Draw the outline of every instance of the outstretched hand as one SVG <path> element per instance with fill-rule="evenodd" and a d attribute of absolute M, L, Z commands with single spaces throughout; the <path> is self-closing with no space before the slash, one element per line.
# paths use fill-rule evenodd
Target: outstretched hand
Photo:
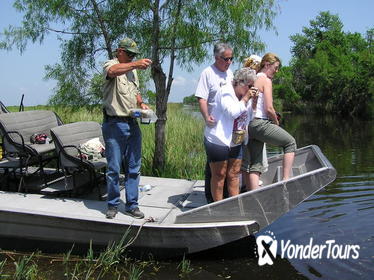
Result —
<path fill-rule="evenodd" d="M 136 61 L 134 61 L 135 67 L 135 68 L 140 69 L 145 69 L 149 67 L 149 65 L 153 64 L 151 59 L 143 58 L 145 59 L 140 59 Z"/>

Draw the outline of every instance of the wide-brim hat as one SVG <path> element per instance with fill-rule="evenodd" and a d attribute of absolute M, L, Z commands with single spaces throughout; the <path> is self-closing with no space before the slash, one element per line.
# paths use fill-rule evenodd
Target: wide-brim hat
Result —
<path fill-rule="evenodd" d="M 129 38 L 125 38 L 119 42 L 118 48 L 120 48 L 124 49 L 124 50 L 132 53 L 139 54 L 140 52 L 138 48 L 136 42 Z"/>

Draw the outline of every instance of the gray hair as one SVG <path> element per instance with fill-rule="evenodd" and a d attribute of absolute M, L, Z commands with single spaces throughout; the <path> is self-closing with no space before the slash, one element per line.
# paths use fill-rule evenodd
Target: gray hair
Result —
<path fill-rule="evenodd" d="M 228 49 L 232 50 L 232 48 L 229 44 L 225 43 L 218 43 L 214 45 L 214 56 L 219 56 Z"/>
<path fill-rule="evenodd" d="M 233 85 L 235 86 L 241 84 L 247 85 L 249 84 L 253 84 L 257 78 L 255 70 L 245 67 L 235 71 L 233 81 Z"/>

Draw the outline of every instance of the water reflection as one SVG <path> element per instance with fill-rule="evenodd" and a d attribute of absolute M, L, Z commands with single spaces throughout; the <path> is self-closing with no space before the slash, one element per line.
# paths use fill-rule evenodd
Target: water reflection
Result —
<path fill-rule="evenodd" d="M 374 221 L 373 217 L 374 211 L 374 154 L 373 145 L 374 127 L 373 122 L 360 122 L 356 120 L 345 121 L 330 117 L 301 117 L 289 116 L 285 123 L 286 129 L 297 138 L 298 146 L 313 144 L 318 145 L 337 170 L 338 176 L 336 181 L 284 216 L 269 227 L 279 239 L 289 239 L 298 244 L 307 244 L 312 237 L 315 244 L 323 244 L 328 240 L 334 240 L 338 244 L 355 244 L 360 245 L 359 258 L 356 260 L 351 258 L 342 260 L 327 259 L 315 260 L 289 260 L 295 268 L 311 279 L 373 279 L 374 275 L 373 265 L 374 261 Z"/>

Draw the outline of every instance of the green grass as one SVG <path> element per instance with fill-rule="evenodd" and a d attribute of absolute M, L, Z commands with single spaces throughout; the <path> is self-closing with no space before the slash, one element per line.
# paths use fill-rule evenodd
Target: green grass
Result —
<path fill-rule="evenodd" d="M 189 179 L 202 179 L 204 174 L 204 169 L 206 157 L 203 142 L 203 135 L 204 125 L 203 121 L 184 111 L 181 104 L 170 104 L 168 108 L 168 119 L 166 125 L 166 145 L 165 149 L 166 165 L 161 174 L 152 174 L 152 164 L 154 149 L 155 129 L 155 125 L 141 125 L 143 140 L 143 157 L 142 174 L 147 175 L 157 175 L 163 177 L 167 177 Z"/>
<path fill-rule="evenodd" d="M 86 257 L 72 256 L 70 250 L 66 255 L 60 256 L 53 256 L 41 255 L 40 253 L 24 254 L 9 251 L 3 254 L 0 250 L 0 263 L 0 279 L 27 280 L 47 280 L 52 279 L 79 280 L 83 279 L 86 280 L 127 279 L 140 280 L 145 269 L 152 269 L 153 261 L 148 262 L 135 260 L 127 258 L 125 254 L 126 245 L 126 233 L 120 242 L 111 244 L 96 257 L 91 249 L 89 249 Z"/>
<path fill-rule="evenodd" d="M 165 169 L 158 174 L 152 173 L 152 165 L 154 150 L 155 128 L 154 124 L 147 125 L 143 124 L 140 125 L 142 132 L 142 175 L 174 178 L 191 179 L 203 179 L 204 175 L 204 169 L 206 157 L 203 142 L 204 124 L 202 120 L 183 110 L 183 104 L 172 103 L 168 107 L 166 130 L 166 141 L 165 150 L 166 164 Z M 100 106 L 86 107 L 76 107 L 56 106 L 52 107 L 46 106 L 32 106 L 24 108 L 27 110 L 52 110 L 61 118 L 64 123 L 70 123 L 80 121 L 94 121 L 102 123 L 102 110 Z M 11 111 L 18 111 L 18 107 L 15 106 L 7 108 Z"/>

